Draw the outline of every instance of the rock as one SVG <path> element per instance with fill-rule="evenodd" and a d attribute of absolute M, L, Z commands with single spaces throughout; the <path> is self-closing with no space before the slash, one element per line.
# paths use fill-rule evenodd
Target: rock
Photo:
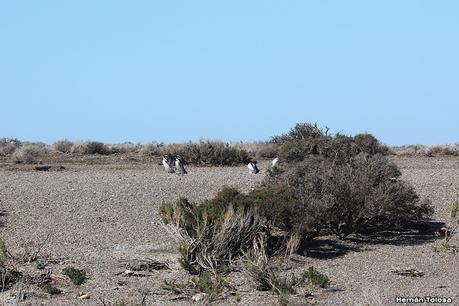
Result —
<path fill-rule="evenodd" d="M 34 167 L 35 170 L 40 171 L 47 171 L 52 167 L 45 165 L 38 165 Z"/>
<path fill-rule="evenodd" d="M 198 302 L 202 300 L 206 297 L 207 294 L 205 293 L 200 293 L 196 294 L 192 296 L 192 300 L 195 302 Z"/>
<path fill-rule="evenodd" d="M 86 294 L 82 292 L 80 292 L 80 294 L 78 298 L 81 299 L 90 299 L 90 295 L 88 294 Z"/>

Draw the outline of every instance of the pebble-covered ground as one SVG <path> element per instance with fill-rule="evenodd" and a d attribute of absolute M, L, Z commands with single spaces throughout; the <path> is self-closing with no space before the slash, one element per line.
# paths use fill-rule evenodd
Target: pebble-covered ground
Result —
<path fill-rule="evenodd" d="M 22 305 L 111 305 L 121 301 L 140 304 L 144 295 L 146 305 L 192 304 L 191 300 L 176 299 L 159 288 L 165 280 L 182 280 L 189 276 L 176 263 L 177 254 L 174 240 L 160 224 L 156 209 L 164 201 L 173 201 L 182 195 L 196 201 L 211 197 L 224 185 L 234 186 L 244 191 L 252 189 L 264 179 L 264 170 L 258 175 L 249 174 L 246 167 L 188 167 L 189 174 L 182 176 L 165 173 L 157 163 L 131 166 L 127 165 L 67 165 L 65 169 L 55 169 L 45 172 L 4 167 L 0 171 L 0 210 L 6 211 L 0 233 L 11 253 L 17 256 L 40 249 L 40 256 L 54 260 L 45 268 L 58 275 L 64 267 L 73 266 L 86 270 L 90 276 L 88 282 L 80 287 L 65 285 L 63 295 L 50 297 L 27 285 L 0 294 L 0 303 L 14 305 L 18 290 L 27 295 Z M 459 305 L 459 257 L 441 249 L 436 252 L 442 240 L 426 237 L 404 235 L 395 239 L 385 239 L 379 242 L 357 238 L 342 242 L 325 238 L 305 257 L 298 257 L 291 265 L 293 271 L 299 271 L 312 265 L 330 277 L 333 283 L 332 289 L 315 291 L 307 297 L 299 294 L 290 301 L 295 304 L 342 305 L 383 305 L 394 304 L 396 296 L 412 297 L 429 295 L 454 298 L 453 304 Z M 395 160 L 402 170 L 404 179 L 414 184 L 420 196 L 430 198 L 435 208 L 435 221 L 450 222 L 448 206 L 456 197 L 456 190 L 459 186 L 459 159 L 407 158 Z M 238 293 L 216 302 L 217 304 L 276 305 L 279 299 L 270 293 L 256 291 L 238 274 L 232 278 Z M 146 277 L 126 277 L 116 274 L 123 271 L 121 260 L 150 258 L 168 262 L 172 269 L 152 272 Z M 396 275 L 392 270 L 409 268 L 425 272 L 423 277 L 411 277 Z M 36 263 L 24 263 L 18 269 L 32 273 L 42 273 L 36 269 Z M 262 170 L 268 168 L 269 160 L 260 164 Z M 76 298 L 82 293 L 87 294 L 89 299 Z M 458 244 L 457 238 L 451 242 Z"/>

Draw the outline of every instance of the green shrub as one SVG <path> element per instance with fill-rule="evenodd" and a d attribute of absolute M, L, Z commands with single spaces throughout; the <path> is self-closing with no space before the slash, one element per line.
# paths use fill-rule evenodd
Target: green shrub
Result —
<path fill-rule="evenodd" d="M 215 296 L 219 294 L 223 289 L 226 285 L 226 282 L 223 277 L 219 274 L 215 275 L 209 272 L 205 271 L 198 276 L 192 278 L 192 282 L 199 291 L 200 292 L 208 294 L 210 296 Z"/>
<path fill-rule="evenodd" d="M 73 284 L 77 285 L 81 285 L 85 283 L 87 279 L 86 272 L 82 270 L 71 267 L 68 267 L 63 270 L 63 274 L 67 276 Z"/>
<path fill-rule="evenodd" d="M 327 287 L 330 283 L 330 282 L 329 278 L 325 275 L 317 271 L 313 266 L 309 267 L 307 271 L 305 271 L 302 277 L 304 279 L 308 279 L 310 284 L 316 286 L 323 288 Z"/>
<path fill-rule="evenodd" d="M 226 189 L 218 194 L 216 198 L 197 204 L 191 203 L 185 198 L 179 199 L 175 204 L 163 203 L 159 209 L 161 218 L 176 234 L 180 244 L 179 251 L 181 255 L 180 260 L 181 266 L 193 274 L 200 274 L 204 271 L 211 271 L 215 273 L 226 270 L 234 258 L 240 256 L 251 244 L 254 237 L 259 233 L 264 222 L 251 210 L 235 200 L 241 194 L 230 189 Z"/>
<path fill-rule="evenodd" d="M 49 283 L 46 283 L 40 286 L 43 291 L 51 295 L 57 295 L 63 293 L 61 292 L 63 291 Z"/>
<path fill-rule="evenodd" d="M 0 239 L 0 265 L 1 265 L 6 261 L 8 257 L 8 253 L 6 245 L 3 239 Z"/>

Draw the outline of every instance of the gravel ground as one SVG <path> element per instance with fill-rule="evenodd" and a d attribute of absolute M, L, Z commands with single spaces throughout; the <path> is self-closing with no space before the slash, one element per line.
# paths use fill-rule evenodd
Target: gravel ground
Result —
<path fill-rule="evenodd" d="M 31 295 L 21 304 L 28 305 L 103 305 L 102 300 L 114 302 L 123 300 L 129 303 L 140 303 L 144 292 L 150 292 L 146 299 L 146 305 L 191 304 L 189 300 L 170 300 L 171 296 L 163 294 L 159 288 L 164 280 L 183 280 L 189 276 L 176 263 L 175 243 L 160 224 L 156 212 L 161 201 L 172 201 L 183 195 L 196 201 L 211 197 L 224 185 L 234 186 L 246 192 L 262 182 L 264 175 L 250 175 L 245 167 L 216 167 L 210 168 L 188 167 L 189 175 L 181 176 L 164 173 L 159 165 L 136 165 L 131 167 L 127 165 L 68 165 L 65 170 L 42 172 L 3 168 L 0 172 L 0 208 L 7 212 L 1 234 L 12 254 L 22 254 L 43 246 L 40 255 L 57 260 L 46 269 L 58 274 L 66 265 L 85 269 L 91 278 L 82 287 L 64 286 L 65 294 L 51 298 L 27 287 L 22 290 Z M 319 290 L 307 298 L 300 294 L 291 300 L 294 304 L 345 305 L 393 305 L 396 296 L 438 296 L 454 298 L 453 304 L 459 305 L 459 255 L 434 250 L 441 242 L 430 237 L 407 235 L 382 241 L 367 241 L 357 238 L 341 241 L 328 237 L 321 238 L 317 247 L 290 265 L 293 271 L 299 271 L 313 265 L 333 280 L 333 290 Z M 435 221 L 449 222 L 448 204 L 454 200 L 459 183 L 459 159 L 407 158 L 395 160 L 402 170 L 404 179 L 414 184 L 420 195 L 431 199 L 435 208 Z M 120 259 L 152 258 L 168 262 L 172 270 L 152 272 L 150 277 L 131 277 L 115 276 L 121 270 Z M 239 294 L 217 303 L 230 304 L 277 305 L 277 298 L 270 293 L 254 291 L 237 275 L 233 278 Z M 390 270 L 413 268 L 425 272 L 423 277 L 409 277 L 396 275 Z M 14 290 L 0 294 L 0 303 L 9 304 L 14 299 Z M 26 263 L 18 268 L 31 273 L 37 273 L 35 265 Z M 83 300 L 75 298 L 81 292 L 88 293 L 91 299 Z M 260 163 L 260 169 L 266 169 L 270 161 Z M 323 249 L 331 250 L 326 257 L 321 253 Z"/>

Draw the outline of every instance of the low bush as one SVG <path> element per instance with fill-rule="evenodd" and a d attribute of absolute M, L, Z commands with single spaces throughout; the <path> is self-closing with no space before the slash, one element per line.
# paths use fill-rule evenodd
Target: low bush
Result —
<path fill-rule="evenodd" d="M 253 248 L 246 253 L 244 259 L 244 270 L 247 275 L 255 285 L 257 290 L 262 291 L 271 291 L 278 295 L 279 295 L 279 304 L 288 305 L 288 296 L 296 293 L 296 289 L 307 281 L 310 285 L 325 288 L 330 284 L 329 278 L 312 267 L 299 276 L 292 274 L 289 276 L 282 275 L 272 267 L 265 249 L 266 242 L 261 234 L 258 238 L 254 240 Z"/>
<path fill-rule="evenodd" d="M 43 291 L 51 295 L 57 295 L 63 293 L 61 292 L 63 291 L 49 283 L 45 283 L 40 286 Z"/>
<path fill-rule="evenodd" d="M 198 143 L 190 142 L 182 144 L 175 144 L 165 145 L 162 149 L 162 154 L 165 155 L 173 155 L 171 156 L 179 155 L 188 163 L 200 165 L 230 166 L 234 166 L 243 163 L 247 163 L 249 159 L 247 152 L 238 148 L 232 147 L 229 144 L 218 141 L 202 140 Z"/>
<path fill-rule="evenodd" d="M 432 146 L 429 146 L 425 151 L 426 156 L 430 157 L 437 156 L 458 156 L 459 154 L 459 148 L 457 145 L 456 147 L 445 145 L 436 145 Z"/>
<path fill-rule="evenodd" d="M 123 142 L 125 143 L 112 144 L 106 145 L 107 149 L 110 154 L 124 154 L 139 153 L 141 149 L 142 146 L 139 144 L 135 144 L 131 142 Z"/>
<path fill-rule="evenodd" d="M 160 208 L 160 215 L 170 231 L 179 242 L 180 262 L 183 268 L 194 274 L 200 274 L 205 271 L 211 271 L 215 274 L 226 270 L 231 264 L 234 258 L 238 257 L 251 246 L 253 238 L 262 230 L 263 221 L 249 209 L 242 207 L 233 207 L 232 202 L 224 201 L 226 194 L 220 193 L 216 199 L 196 205 L 183 198 L 179 199 L 175 204 L 163 203 Z"/>
<path fill-rule="evenodd" d="M 327 287 L 330 283 L 330 279 L 325 275 L 316 270 L 313 266 L 309 267 L 307 271 L 305 271 L 302 277 L 302 279 L 307 279 L 311 285 L 316 286 L 323 288 Z"/>
<path fill-rule="evenodd" d="M 163 145 L 156 142 L 148 142 L 150 143 L 143 144 L 141 147 L 140 152 L 142 155 L 151 156 L 160 156 L 162 153 L 162 147 Z"/>
<path fill-rule="evenodd" d="M 55 151 L 63 153 L 70 153 L 72 152 L 73 142 L 70 141 L 66 139 L 62 139 L 64 140 L 60 140 L 53 143 L 53 147 Z"/>
<path fill-rule="evenodd" d="M 205 305 L 213 300 L 227 288 L 231 288 L 230 287 L 222 275 L 218 274 L 213 274 L 209 272 L 204 272 L 197 276 L 193 277 L 187 282 L 180 283 L 173 281 L 165 281 L 161 287 L 163 289 L 171 292 L 174 294 L 178 294 L 185 295 L 191 297 L 196 301 L 201 301 Z M 201 297 L 198 298 L 199 294 Z"/>
<path fill-rule="evenodd" d="M 111 154 L 109 149 L 104 143 L 96 141 L 87 141 L 85 142 L 78 142 L 73 145 L 72 149 L 72 153 L 74 153 L 82 155 L 92 155 L 96 154 L 105 155 Z"/>
<path fill-rule="evenodd" d="M 261 142 L 243 142 L 231 143 L 230 146 L 247 152 L 249 156 L 256 158 L 273 158 L 277 156 L 279 148 L 279 145 L 273 141 L 265 142 L 259 141 Z"/>
<path fill-rule="evenodd" d="M 73 284 L 77 285 L 81 285 L 85 283 L 87 279 L 86 272 L 80 269 L 77 269 L 72 267 L 68 267 L 63 269 L 63 274 L 68 277 Z"/>
<path fill-rule="evenodd" d="M 13 157 L 14 161 L 17 163 L 33 163 L 37 162 L 37 161 L 48 153 L 48 150 L 45 145 L 38 143 L 29 143 L 31 144 L 26 144 L 21 147 L 14 152 Z"/>
<path fill-rule="evenodd" d="M 455 156 L 459 156 L 459 145 L 434 145 L 430 146 L 422 145 L 413 145 L 394 147 L 390 149 L 394 154 L 398 156 L 409 157 L 434 157 Z"/>
<path fill-rule="evenodd" d="M 11 155 L 22 145 L 20 141 L 16 139 L 8 138 L 1 138 L 0 141 L 0 156 L 6 156 Z"/>

